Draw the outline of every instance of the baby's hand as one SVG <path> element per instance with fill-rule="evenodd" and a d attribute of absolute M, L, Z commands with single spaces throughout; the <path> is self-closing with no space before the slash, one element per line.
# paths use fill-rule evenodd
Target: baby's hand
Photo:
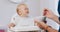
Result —
<path fill-rule="evenodd" d="M 34 19 L 34 25 L 37 26 L 37 20 L 39 23 L 39 20 L 38 19 Z"/>
<path fill-rule="evenodd" d="M 15 24 L 14 23 L 10 23 L 8 26 L 9 28 L 14 27 L 15 27 Z"/>

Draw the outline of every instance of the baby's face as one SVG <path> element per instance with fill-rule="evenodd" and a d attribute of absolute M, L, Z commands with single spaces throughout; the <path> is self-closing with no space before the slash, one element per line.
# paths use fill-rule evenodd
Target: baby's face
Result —
<path fill-rule="evenodd" d="M 27 16 L 29 14 L 29 10 L 27 6 L 25 5 L 20 5 L 18 9 L 19 9 L 19 15 L 21 13 L 25 16 Z"/>

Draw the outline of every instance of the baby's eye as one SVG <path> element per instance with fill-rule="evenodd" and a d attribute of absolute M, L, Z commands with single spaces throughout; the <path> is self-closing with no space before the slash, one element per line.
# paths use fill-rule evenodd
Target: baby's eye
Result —
<path fill-rule="evenodd" d="M 23 9 L 26 10 L 28 10 L 28 8 Z"/>
<path fill-rule="evenodd" d="M 19 10 L 21 10 L 20 8 Z"/>

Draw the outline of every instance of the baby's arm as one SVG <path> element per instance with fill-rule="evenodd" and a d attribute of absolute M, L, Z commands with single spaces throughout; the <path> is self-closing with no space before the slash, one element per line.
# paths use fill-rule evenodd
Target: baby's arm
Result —
<path fill-rule="evenodd" d="M 15 24 L 13 23 L 12 23 L 8 24 L 8 26 L 9 28 L 14 27 L 15 27 Z"/>
<path fill-rule="evenodd" d="M 11 22 L 8 24 L 8 28 L 11 28 L 16 26 L 15 19 L 15 17 L 12 17 Z"/>

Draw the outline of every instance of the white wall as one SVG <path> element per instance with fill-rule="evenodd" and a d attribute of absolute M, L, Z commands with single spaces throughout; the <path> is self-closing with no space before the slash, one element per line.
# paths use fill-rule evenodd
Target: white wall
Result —
<path fill-rule="evenodd" d="M 57 11 L 58 5 L 58 1 L 60 0 L 40 0 L 40 5 L 41 9 L 40 7 L 41 10 L 45 8 L 47 8 L 51 10 L 52 10 L 52 11 L 55 15 L 59 16 Z"/>
<path fill-rule="evenodd" d="M 58 7 L 58 0 L 49 0 L 49 7 L 52 11 L 53 9 L 53 13 L 58 16 L 59 16 L 57 11 Z"/>
<path fill-rule="evenodd" d="M 13 4 L 11 3 L 7 0 L 0 0 L 0 25 L 5 25 L 3 26 L 7 25 L 7 24 L 10 20 L 11 15 L 13 15 L 15 11 L 16 5 L 17 4 Z"/>

